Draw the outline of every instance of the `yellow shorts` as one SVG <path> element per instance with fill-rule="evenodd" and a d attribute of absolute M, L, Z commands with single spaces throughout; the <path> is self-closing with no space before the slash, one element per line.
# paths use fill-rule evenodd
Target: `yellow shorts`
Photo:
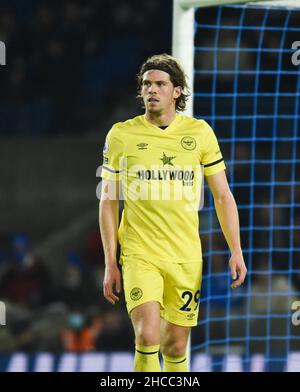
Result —
<path fill-rule="evenodd" d="M 150 301 L 156 301 L 160 303 L 161 313 L 162 318 L 176 325 L 183 326 L 193 326 L 197 325 L 200 299 L 200 293 L 202 274 L 202 259 L 198 262 L 184 263 L 156 262 L 130 258 L 122 260 L 123 285 L 124 289 L 127 309 L 129 314 L 137 306 Z"/>

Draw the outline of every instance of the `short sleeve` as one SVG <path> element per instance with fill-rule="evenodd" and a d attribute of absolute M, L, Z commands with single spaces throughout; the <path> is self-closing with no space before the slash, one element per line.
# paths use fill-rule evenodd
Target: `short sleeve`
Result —
<path fill-rule="evenodd" d="M 204 120 L 204 145 L 201 158 L 201 163 L 204 167 L 204 175 L 207 176 L 215 174 L 221 171 L 226 169 L 224 161 L 217 139 L 214 132 L 210 126 Z"/>
<path fill-rule="evenodd" d="M 123 145 L 118 127 L 115 124 L 108 133 L 106 137 L 104 146 L 103 151 L 103 164 L 101 174 L 101 178 L 108 180 L 118 181 L 120 176 L 121 168 L 121 162 L 123 154 Z"/>

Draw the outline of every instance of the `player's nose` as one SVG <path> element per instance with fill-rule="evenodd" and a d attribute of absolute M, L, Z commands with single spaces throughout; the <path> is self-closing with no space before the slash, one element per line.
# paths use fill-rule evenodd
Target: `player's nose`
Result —
<path fill-rule="evenodd" d="M 153 84 L 151 84 L 148 88 L 148 92 L 156 92 L 157 90 L 156 86 Z"/>

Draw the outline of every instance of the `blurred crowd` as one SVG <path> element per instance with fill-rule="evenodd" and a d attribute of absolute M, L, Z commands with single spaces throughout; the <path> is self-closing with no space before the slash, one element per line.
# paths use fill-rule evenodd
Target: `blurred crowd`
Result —
<path fill-rule="evenodd" d="M 0 40 L 5 43 L 7 50 L 7 66 L 1 68 L 1 85 L 0 132 L 7 135 L 18 134 L 55 134 L 63 132 L 85 132 L 98 126 L 103 113 L 108 114 L 119 101 L 134 100 L 135 88 L 134 80 L 139 66 L 145 57 L 155 52 L 168 51 L 170 46 L 171 17 L 169 1 L 149 0 L 140 1 L 136 0 L 97 1 L 71 0 L 62 1 L 52 0 L 29 0 L 25 2 L 16 0 L 0 0 Z"/>
<path fill-rule="evenodd" d="M 54 279 L 45 261 L 33 252 L 30 239 L 26 234 L 18 234 L 14 236 L 8 250 L 1 253 L 0 274 L 0 299 L 5 303 L 6 311 L 6 328 L 0 328 L 0 352 L 21 351 L 31 352 L 42 351 L 60 352 L 64 351 L 77 352 L 96 351 L 131 350 L 132 333 L 123 299 L 114 307 L 104 300 L 102 286 L 104 271 L 104 262 L 99 231 L 95 229 L 87 233 L 83 248 L 81 253 L 70 250 L 65 256 L 65 263 L 61 268 L 61 277 L 58 281 Z"/>

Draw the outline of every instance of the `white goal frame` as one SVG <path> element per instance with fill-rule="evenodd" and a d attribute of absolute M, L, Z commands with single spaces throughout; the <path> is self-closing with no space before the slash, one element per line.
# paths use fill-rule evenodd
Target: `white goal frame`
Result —
<path fill-rule="evenodd" d="M 300 7 L 300 0 L 275 0 L 271 1 L 267 0 L 216 0 L 173 0 L 173 16 L 172 39 L 172 53 L 182 65 L 188 78 L 188 82 L 192 98 L 193 94 L 193 84 L 194 80 L 193 76 L 194 56 L 194 26 L 195 8 L 239 3 L 244 5 L 245 3 L 252 4 L 256 3 L 259 5 L 272 6 L 292 6 L 296 8 Z M 193 116 L 193 99 L 188 100 L 185 115 L 189 116 Z"/>

